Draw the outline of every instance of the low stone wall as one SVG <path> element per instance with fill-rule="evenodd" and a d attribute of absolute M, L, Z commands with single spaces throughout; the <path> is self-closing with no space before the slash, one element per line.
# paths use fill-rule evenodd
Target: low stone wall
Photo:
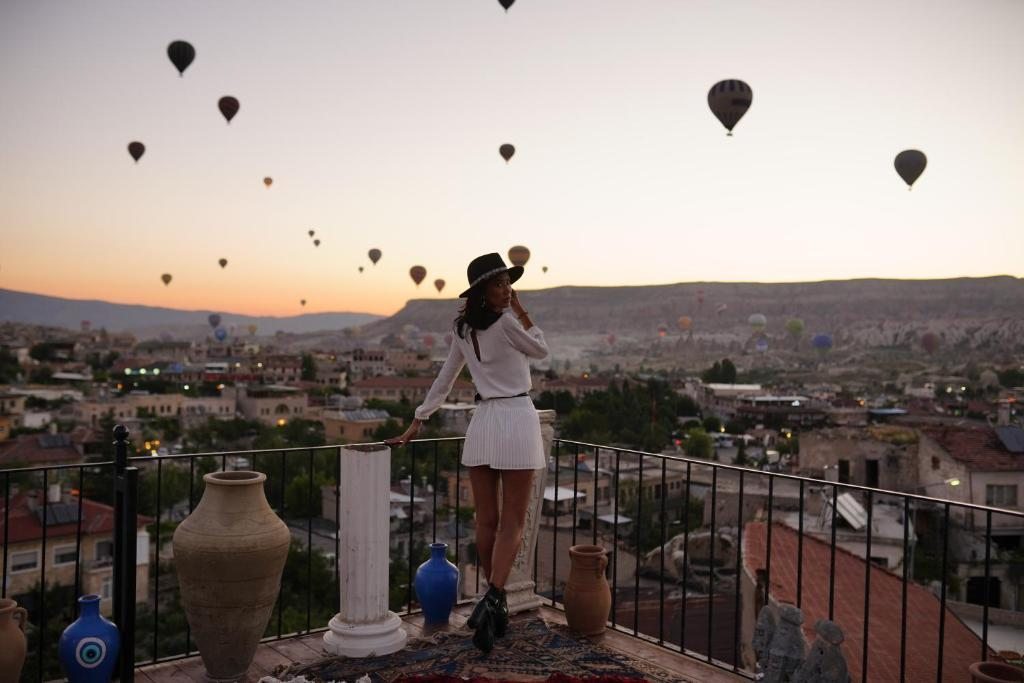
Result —
<path fill-rule="evenodd" d="M 1020 628 L 1024 628 L 1024 612 L 1021 612 L 990 607 L 988 611 L 988 619 L 991 624 Z M 949 607 L 958 617 L 981 621 L 983 617 L 983 606 L 975 604 L 956 601 L 946 601 Z"/>

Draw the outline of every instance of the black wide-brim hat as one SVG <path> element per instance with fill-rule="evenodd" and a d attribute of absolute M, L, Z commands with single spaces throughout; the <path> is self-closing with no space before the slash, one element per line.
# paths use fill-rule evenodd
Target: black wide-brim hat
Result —
<path fill-rule="evenodd" d="M 516 266 L 508 267 L 498 253 L 490 253 L 478 257 L 472 260 L 467 269 L 467 275 L 469 287 L 458 296 L 466 299 L 474 289 L 482 285 L 489 279 L 499 274 L 507 272 L 511 283 L 516 282 L 523 274 L 524 270 L 523 266 Z"/>

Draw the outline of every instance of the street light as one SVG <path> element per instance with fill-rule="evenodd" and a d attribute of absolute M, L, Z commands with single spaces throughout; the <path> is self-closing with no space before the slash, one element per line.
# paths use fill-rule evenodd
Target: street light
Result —
<path fill-rule="evenodd" d="M 914 551 L 919 540 L 915 529 L 913 523 L 915 516 L 915 504 L 916 500 L 913 498 L 908 498 L 909 503 L 908 507 L 909 513 L 908 519 L 904 520 L 904 524 L 911 524 L 911 527 L 914 531 L 914 542 L 910 547 L 910 553 L 908 578 L 912 581 L 914 572 Z M 918 487 L 921 493 L 925 493 L 928 488 L 942 486 L 954 488 L 959 486 L 961 482 L 960 478 L 953 477 L 942 481 L 924 485 Z M 903 561 L 907 561 L 905 557 Z"/>

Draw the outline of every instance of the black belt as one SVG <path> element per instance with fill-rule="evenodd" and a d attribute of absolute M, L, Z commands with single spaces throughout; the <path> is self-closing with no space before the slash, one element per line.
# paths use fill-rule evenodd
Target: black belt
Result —
<path fill-rule="evenodd" d="M 483 399 L 479 393 L 475 394 L 474 402 L 478 403 L 484 401 L 494 400 L 499 399 L 508 399 L 529 396 L 528 392 L 524 392 L 513 396 L 499 396 Z"/>

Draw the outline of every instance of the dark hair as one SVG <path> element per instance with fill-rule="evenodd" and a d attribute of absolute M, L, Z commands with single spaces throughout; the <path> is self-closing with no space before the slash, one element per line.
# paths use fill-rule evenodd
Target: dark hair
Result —
<path fill-rule="evenodd" d="M 501 317 L 501 313 L 495 311 L 488 306 L 485 298 L 486 288 L 490 280 L 472 289 L 454 321 L 456 331 L 460 338 L 465 339 L 465 327 L 479 330 L 486 329 Z"/>

